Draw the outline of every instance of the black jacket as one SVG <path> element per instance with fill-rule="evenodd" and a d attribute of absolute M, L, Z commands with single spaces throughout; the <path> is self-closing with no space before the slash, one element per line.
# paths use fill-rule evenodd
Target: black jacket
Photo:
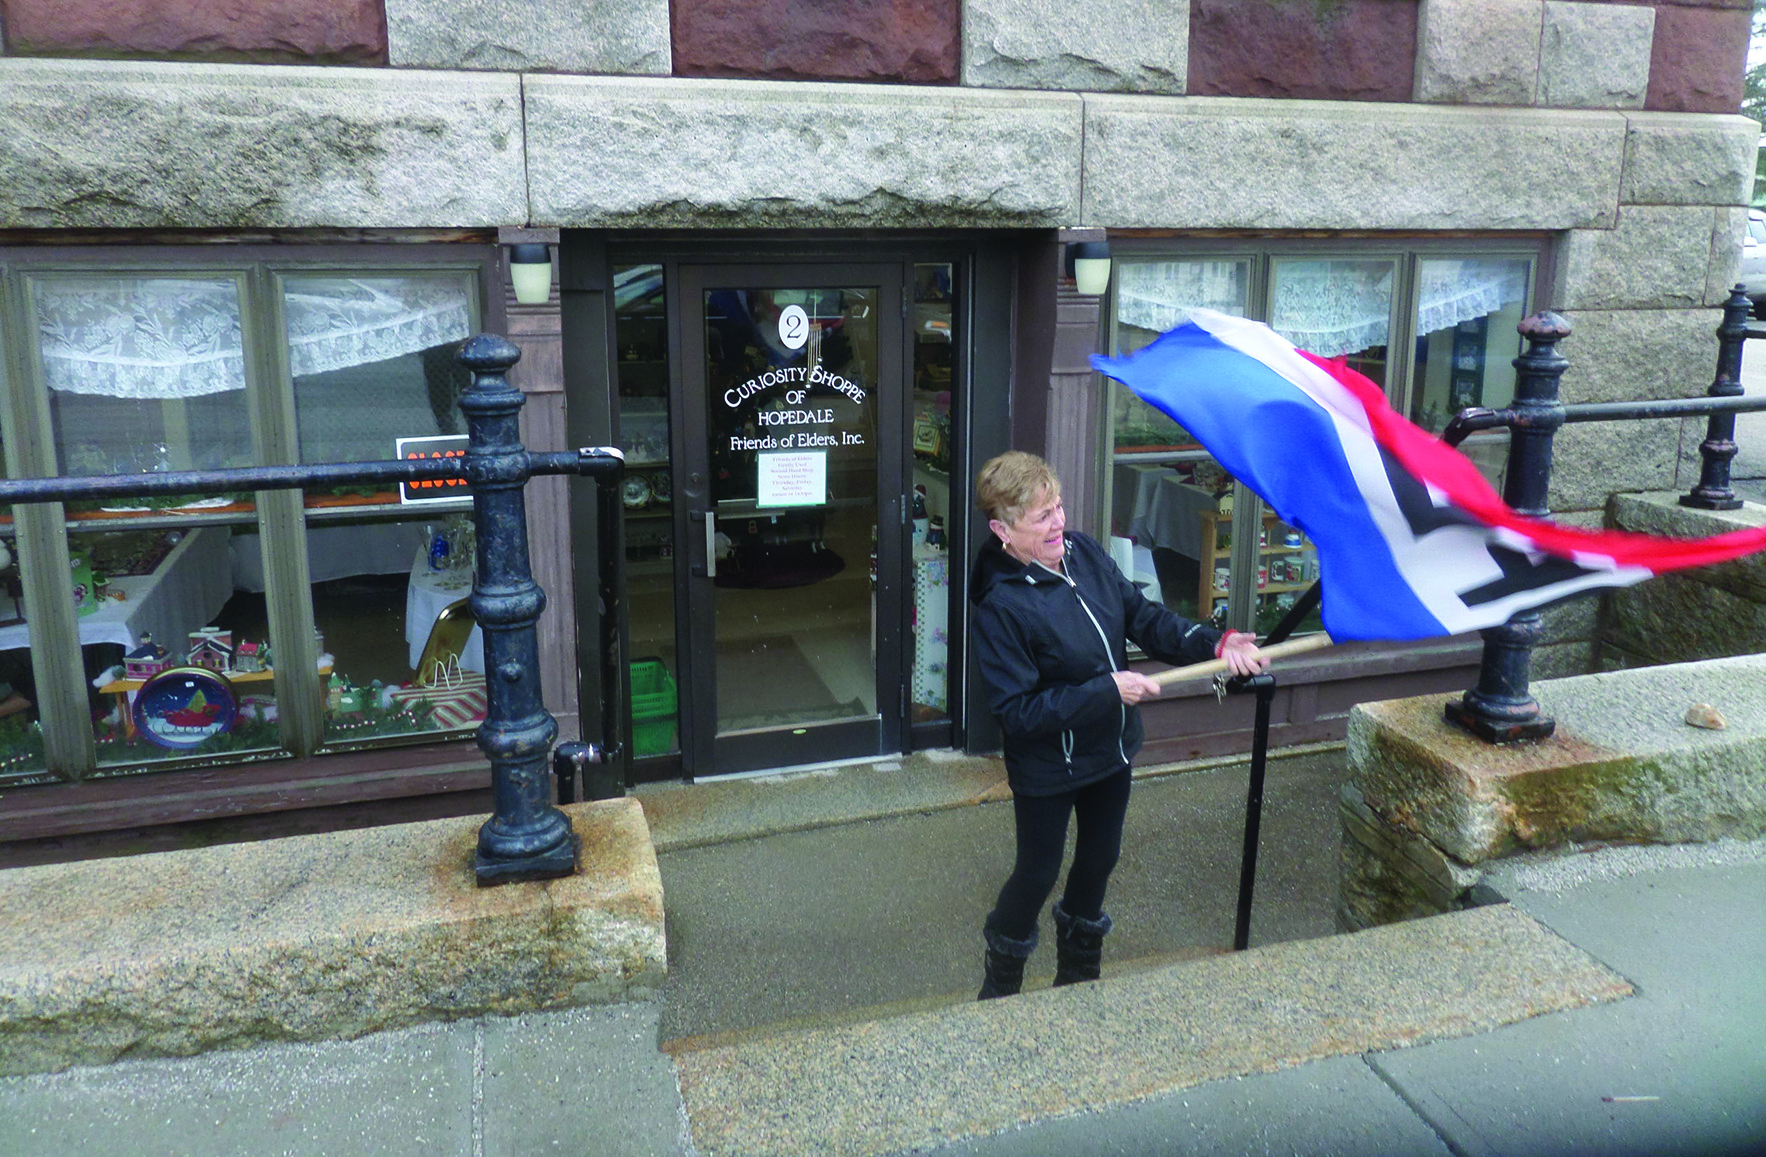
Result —
<path fill-rule="evenodd" d="M 1009 782 L 1013 792 L 1030 796 L 1057 794 L 1099 780 L 1127 766 L 1141 746 L 1143 731 L 1138 708 L 1123 704 L 1111 672 L 1126 669 L 1126 640 L 1131 639 L 1154 658 L 1176 665 L 1213 658 L 1221 632 L 1184 619 L 1144 597 L 1091 537 L 1069 531 L 1062 573 L 1015 560 L 991 536 L 977 557 L 969 594 L 975 609 L 970 641 L 988 696 L 989 707 L 1001 724 Z"/>

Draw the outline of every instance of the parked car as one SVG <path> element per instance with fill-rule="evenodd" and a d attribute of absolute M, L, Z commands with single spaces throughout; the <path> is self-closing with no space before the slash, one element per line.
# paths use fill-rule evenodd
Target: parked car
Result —
<path fill-rule="evenodd" d="M 1755 318 L 1766 320 L 1766 212 L 1750 209 L 1743 248 L 1739 278 L 1744 285 L 1746 294 L 1753 305 L 1752 312 Z"/>

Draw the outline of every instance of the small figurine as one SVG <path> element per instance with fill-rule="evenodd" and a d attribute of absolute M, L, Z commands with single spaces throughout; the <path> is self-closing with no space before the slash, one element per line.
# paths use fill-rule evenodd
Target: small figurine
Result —
<path fill-rule="evenodd" d="M 187 660 L 191 665 L 204 667 L 216 672 L 225 673 L 232 670 L 234 648 L 231 632 L 217 627 L 210 626 L 191 632 Z"/>
<path fill-rule="evenodd" d="M 335 710 L 341 713 L 350 714 L 359 714 L 366 711 L 367 693 L 365 689 L 346 682 L 338 696 Z"/>
<path fill-rule="evenodd" d="M 125 655 L 125 678 L 132 680 L 145 680 L 170 667 L 170 660 L 166 649 L 153 643 L 151 633 L 143 633 L 140 637 L 140 645 Z"/>

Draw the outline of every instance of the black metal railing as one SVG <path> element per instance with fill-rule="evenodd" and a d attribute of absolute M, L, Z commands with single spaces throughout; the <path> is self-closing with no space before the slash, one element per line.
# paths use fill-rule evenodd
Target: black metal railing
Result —
<path fill-rule="evenodd" d="M 1518 327 L 1529 347 L 1513 362 L 1519 372 L 1514 401 L 1507 409 L 1468 409 L 1455 416 L 1442 435 L 1453 446 L 1472 433 L 1504 426 L 1511 431 L 1503 493 L 1505 502 L 1525 517 L 1546 516 L 1554 433 L 1566 423 L 1707 416 L 1707 434 L 1700 447 L 1701 475 L 1698 484 L 1678 501 L 1687 507 L 1716 510 L 1738 509 L 1743 503 L 1732 488 L 1731 465 L 1736 453 L 1735 414 L 1766 410 L 1766 397 L 1746 398 L 1740 376 L 1745 341 L 1766 336 L 1766 331 L 1748 326 L 1750 303 L 1738 284 L 1723 306 L 1716 377 L 1703 398 L 1565 405 L 1558 400 L 1560 380 L 1569 363 L 1556 352 L 1556 344 L 1569 336 L 1571 327 L 1563 317 L 1548 310 L 1528 316 Z M 1531 653 L 1541 636 L 1539 611 L 1517 613 L 1504 625 L 1483 631 L 1484 648 L 1477 685 L 1446 707 L 1447 718 L 1490 742 L 1501 743 L 1550 736 L 1555 726 L 1529 691 Z"/>
<path fill-rule="evenodd" d="M 521 355 L 515 344 L 495 334 L 480 334 L 464 342 L 457 358 L 473 376 L 459 400 L 468 431 L 465 455 L 454 458 L 258 467 L 93 477 L 0 480 L 0 505 L 246 490 L 301 489 L 370 482 L 394 484 L 422 480 L 464 480 L 471 489 L 476 541 L 476 576 L 469 605 L 485 636 L 487 714 L 476 736 L 492 770 L 493 814 L 480 830 L 473 869 L 480 885 L 568 875 L 576 871 L 579 847 L 567 816 L 551 803 L 551 760 L 558 727 L 541 698 L 536 625 L 547 599 L 531 574 L 524 495 L 526 481 L 537 475 L 571 474 L 596 480 L 601 621 L 602 745 L 559 744 L 560 765 L 611 765 L 621 758 L 622 688 L 617 627 L 621 600 L 618 568 L 621 555 L 623 454 L 615 448 L 587 448 L 570 452 L 528 452 L 519 440 L 519 414 L 525 398 L 507 379 Z M 613 776 L 584 777 L 590 795 L 618 795 L 622 790 Z"/>

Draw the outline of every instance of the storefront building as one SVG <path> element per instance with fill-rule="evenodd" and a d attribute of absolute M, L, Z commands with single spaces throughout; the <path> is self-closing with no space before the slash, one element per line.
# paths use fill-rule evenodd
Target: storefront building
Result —
<path fill-rule="evenodd" d="M 459 340 L 488 329 L 516 340 L 530 449 L 618 444 L 627 455 L 623 631 L 632 781 L 721 775 L 932 748 L 994 749 L 998 740 L 966 666 L 964 572 L 985 524 L 970 508 L 974 469 L 1007 447 L 1043 452 L 1063 475 L 1070 524 L 1108 543 L 1126 575 L 1182 614 L 1265 630 L 1320 573 L 1306 537 L 1263 510 L 1176 426 L 1089 371 L 1088 353 L 1137 348 L 1200 306 L 1261 319 L 1314 353 L 1346 356 L 1425 427 L 1510 396 L 1520 317 L 1550 307 L 1571 318 L 1566 401 L 1690 396 L 1710 383 L 1717 305 L 1734 279 L 1760 127 L 1737 116 L 1749 9 L 1728 3 L 1351 0 L 1317 8 L 1270 0 L 893 0 L 834 6 L 781 1 L 457 6 L 430 0 L 285 0 L 253 15 L 0 0 L 0 102 L 14 129 L 0 145 L 0 448 L 10 477 L 105 474 L 458 452 Z M 463 499 L 358 490 L 190 495 L 119 508 L 15 507 L 0 530 L 0 841 L 47 840 L 194 819 L 376 806 L 388 817 L 482 808 L 483 657 L 466 610 L 472 542 Z M 528 491 L 535 576 L 548 593 L 540 676 L 564 736 L 594 735 L 599 697 L 594 507 L 586 484 L 546 478 Z M 1336 738 L 1353 702 L 1470 685 L 1478 643 L 1340 647 L 1285 671 L 1276 742 Z M 1677 430 L 1605 423 L 1560 434 L 1553 508 L 1594 520 L 1610 492 L 1674 486 Z M 1150 707 L 1148 760 L 1242 750 L 1250 706 L 1196 693 Z M 1588 669 L 1592 607 L 1556 611 L 1540 674 Z M 1082 293 L 1067 259 L 1105 241 L 1109 280 Z M 535 301 L 511 285 L 512 253 L 552 265 Z M 1467 446 L 1494 477 L 1501 442 Z"/>

